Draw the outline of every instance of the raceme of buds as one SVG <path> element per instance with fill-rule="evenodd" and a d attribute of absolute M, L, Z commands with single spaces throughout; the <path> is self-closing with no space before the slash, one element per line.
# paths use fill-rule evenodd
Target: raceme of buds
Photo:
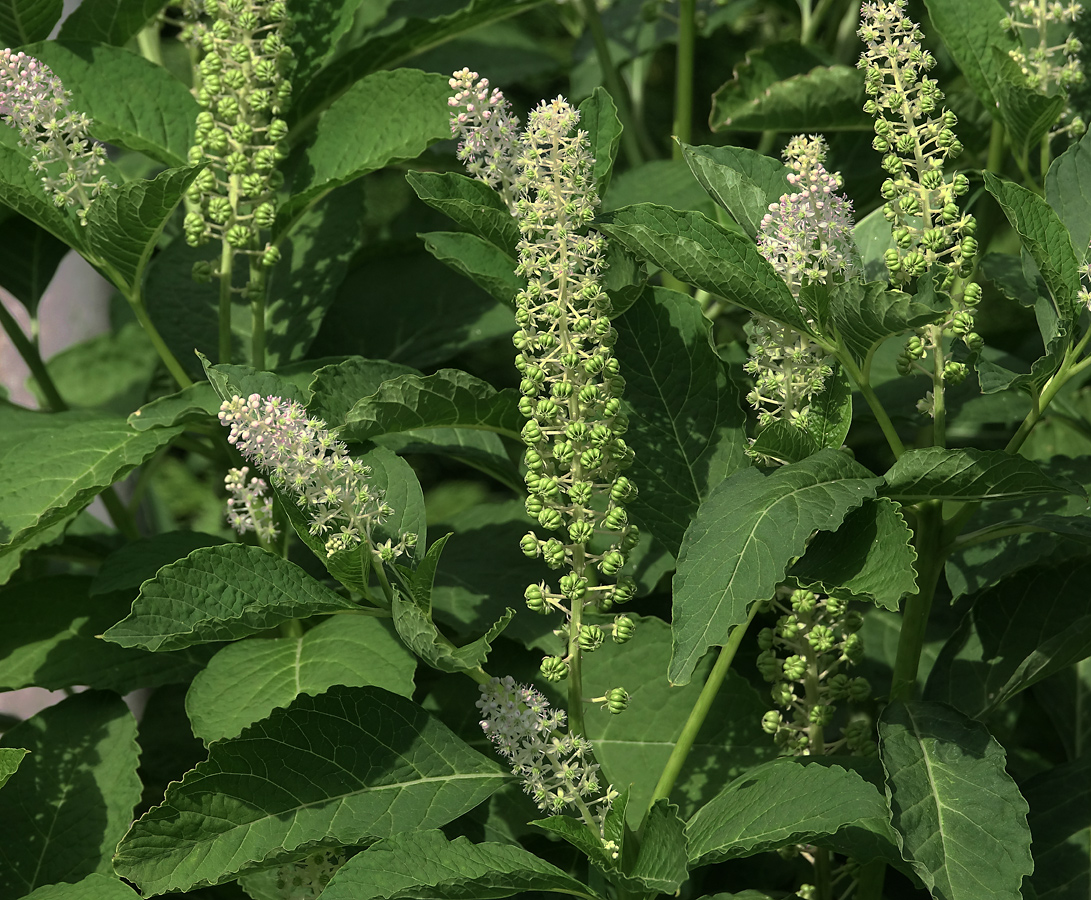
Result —
<path fill-rule="evenodd" d="M 249 531 L 254 531 L 260 543 L 266 545 L 272 542 L 279 533 L 274 518 L 272 500 L 267 493 L 267 485 L 264 480 L 256 477 L 248 479 L 249 467 L 230 469 L 224 483 L 228 493 L 226 508 L 226 517 L 229 525 L 241 535 Z"/>
<path fill-rule="evenodd" d="M 762 220 L 757 247 L 796 296 L 805 284 L 824 283 L 840 277 L 853 267 L 857 253 L 852 237 L 853 220 L 850 201 L 840 193 L 840 177 L 825 170 L 826 144 L 822 138 L 797 136 L 789 143 L 783 155 L 791 171 L 787 177 L 794 190 L 783 194 Z M 824 352 L 805 335 L 764 316 L 755 315 L 751 333 L 751 356 L 744 368 L 755 377 L 755 385 L 748 398 L 759 414 L 759 424 L 764 426 L 781 419 L 804 427 L 810 401 L 822 390 L 826 378 L 832 373 Z"/>
<path fill-rule="evenodd" d="M 946 289 L 955 274 L 969 275 L 977 248 L 973 235 L 977 226 L 972 216 L 963 214 L 955 201 L 970 188 L 966 175 L 944 176 L 943 167 L 947 160 L 960 156 L 963 147 L 952 130 L 957 121 L 953 112 L 939 108 L 944 95 L 928 73 L 935 66 L 935 58 L 921 47 L 921 29 L 905 16 L 906 0 L 883 0 L 862 5 L 859 35 L 866 45 L 858 64 L 865 73 L 865 87 L 869 98 L 863 109 L 875 117 L 873 147 L 883 155 L 882 165 L 890 177 L 883 182 L 884 214 L 892 226 L 895 246 L 886 252 L 886 261 L 892 280 L 903 285 L 938 266 L 937 283 Z"/>
<path fill-rule="evenodd" d="M 277 486 L 293 495 L 302 505 L 311 520 L 310 533 L 325 537 L 327 554 L 351 548 L 365 540 L 374 547 L 373 530 L 394 512 L 385 502 L 383 493 L 368 484 L 370 468 L 350 457 L 344 444 L 336 440 L 321 419 L 309 417 L 305 408 L 297 401 L 253 394 L 246 399 L 236 396 L 220 405 L 219 420 L 231 429 L 228 439 L 244 456 L 270 475 Z M 410 536 L 387 548 L 386 556 L 397 556 L 415 539 Z"/>
<path fill-rule="evenodd" d="M 209 0 L 203 5 L 211 23 L 192 23 L 187 32 L 203 54 L 198 66 L 194 92 L 202 109 L 197 118 L 196 143 L 190 150 L 190 163 L 207 162 L 192 184 L 187 195 L 188 211 L 184 224 L 187 241 L 195 247 L 215 237 L 228 245 L 229 252 L 249 255 L 253 266 L 273 266 L 279 258 L 276 249 L 261 242 L 261 233 L 272 225 L 276 215 L 276 191 L 282 180 L 276 166 L 283 156 L 282 143 L 289 129 L 281 116 L 290 101 L 291 85 L 286 76 L 292 64 L 292 53 L 285 43 L 284 33 L 288 23 L 284 0 Z"/>
<path fill-rule="evenodd" d="M 448 99 L 448 104 L 453 110 L 450 121 L 453 136 L 459 140 L 458 157 L 464 164 L 469 174 L 488 184 L 499 192 L 514 215 L 516 211 L 518 172 L 515 161 L 518 146 L 520 121 L 512 112 L 510 105 L 500 90 L 490 87 L 488 79 L 479 77 L 478 73 L 464 68 L 449 78 L 449 85 L 456 93 Z"/>
<path fill-rule="evenodd" d="M 593 761 L 591 741 L 581 735 L 564 732 L 567 716 L 563 710 L 552 709 L 544 696 L 534 689 L 517 684 L 511 676 L 495 678 L 480 687 L 481 697 L 476 703 L 482 715 L 481 727 L 501 755 L 508 759 L 513 772 L 523 780 L 523 787 L 543 812 L 559 813 L 571 806 L 580 811 L 589 825 L 594 825 L 601 835 L 602 821 L 618 794 L 610 787 L 602 790 L 598 777 L 599 766 Z"/>
<path fill-rule="evenodd" d="M 89 116 L 72 108 L 71 94 L 47 65 L 34 58 L 8 48 L 0 52 L 0 116 L 19 132 L 22 145 L 33 153 L 32 170 L 41 174 L 44 188 L 58 206 L 78 206 L 80 221 L 86 225 L 86 216 L 92 201 L 109 182 L 99 172 L 105 161 L 104 147 L 89 138 L 88 131 L 92 123 Z"/>

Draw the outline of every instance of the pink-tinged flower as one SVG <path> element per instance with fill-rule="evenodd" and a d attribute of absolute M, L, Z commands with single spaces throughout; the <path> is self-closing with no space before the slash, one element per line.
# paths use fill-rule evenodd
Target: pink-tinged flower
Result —
<path fill-rule="evenodd" d="M 516 187 L 518 176 L 515 162 L 518 151 L 520 122 L 500 89 L 490 88 L 488 78 L 479 78 L 478 73 L 465 68 L 454 73 L 448 82 L 455 93 L 448 99 L 448 104 L 454 111 L 450 119 L 452 135 L 459 139 L 458 158 L 464 163 L 469 174 L 497 189 L 514 214 Z"/>

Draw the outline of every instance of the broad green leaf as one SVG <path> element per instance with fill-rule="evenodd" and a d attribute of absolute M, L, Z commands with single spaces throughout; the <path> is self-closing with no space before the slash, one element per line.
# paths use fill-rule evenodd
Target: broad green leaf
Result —
<path fill-rule="evenodd" d="M 1091 563 L 1078 559 L 1025 569 L 979 595 L 964 626 L 943 648 L 929 679 L 926 695 L 929 699 L 941 700 L 976 718 L 983 718 L 1017 693 L 1091 655 L 1091 615 L 1085 602 L 1084 587 L 1091 572 Z"/>
<path fill-rule="evenodd" d="M 991 50 L 994 63 L 1000 73 L 1000 80 L 996 83 L 997 107 L 1005 124 L 1014 153 L 1025 162 L 1033 149 L 1044 139 L 1055 124 L 1067 105 L 1065 93 L 1059 92 L 1049 95 L 1029 86 L 1020 66 L 1003 47 L 993 46 Z"/>
<path fill-rule="evenodd" d="M 1091 718 L 1086 713 L 1091 692 L 1091 657 L 1041 682 L 1033 688 L 1034 697 L 1047 714 L 1059 736 L 1069 759 L 1085 754 L 1085 748 L 1091 747 Z M 1091 856 L 1088 861 L 1091 865 Z"/>
<path fill-rule="evenodd" d="M 514 253 L 519 239 L 519 231 L 517 222 L 497 191 L 482 181 L 452 172 L 440 173 L 411 170 L 405 178 L 423 202 L 445 214 L 463 228 L 472 232 L 510 255 Z"/>
<path fill-rule="evenodd" d="M 10 209 L 2 209 L 0 213 L 4 217 L 0 223 L 0 286 L 11 293 L 27 310 L 33 318 L 37 316 L 38 303 L 53 277 L 59 264 L 71 248 L 48 231 Z"/>
<path fill-rule="evenodd" d="M 186 696 L 186 708 L 195 735 L 206 743 L 236 736 L 247 726 L 269 715 L 273 709 L 286 707 L 301 694 L 318 695 L 335 684 L 358 688 L 369 684 L 409 698 L 413 694 L 415 661 L 398 641 L 388 624 L 365 615 L 336 615 L 301 636 L 236 642 L 221 649 L 194 679 Z"/>
<path fill-rule="evenodd" d="M 997 103 L 1006 80 L 1004 70 L 992 52 L 994 47 L 1006 54 L 1013 50 L 1022 49 L 1022 45 L 1011 30 L 1001 24 L 1010 11 L 997 0 L 925 0 L 931 22 L 964 76 L 983 105 L 990 112 L 997 109 Z"/>
<path fill-rule="evenodd" d="M 679 211 L 651 204 L 640 204 L 621 209 L 607 216 L 599 228 L 610 237 L 615 238 L 639 257 L 650 260 L 681 280 L 722 297 L 750 311 L 759 313 L 807 332 L 807 322 L 788 288 L 769 263 L 761 256 L 752 240 L 744 234 L 729 231 L 701 214 L 690 211 Z"/>
<path fill-rule="evenodd" d="M 59 36 L 62 41 L 84 41 L 123 46 L 149 23 L 162 9 L 166 4 L 165 0 L 83 0 L 62 23 Z"/>
<path fill-rule="evenodd" d="M 889 276 L 884 256 L 886 250 L 893 247 L 892 229 L 885 217 L 883 207 L 880 206 L 859 220 L 853 228 L 853 239 L 859 251 L 861 271 L 865 283 L 881 281 L 885 283 Z"/>
<path fill-rule="evenodd" d="M 606 193 L 610 182 L 614 164 L 622 134 L 622 125 L 618 117 L 618 112 L 613 100 L 604 87 L 596 86 L 592 94 L 580 103 L 578 109 L 580 115 L 579 128 L 587 133 L 590 153 L 593 160 L 593 173 L 598 194 L 600 198 Z"/>
<path fill-rule="evenodd" d="M 990 172 L 984 172 L 985 186 L 998 202 L 1027 252 L 1032 257 L 1048 288 L 1060 320 L 1070 329 L 1077 321 L 1081 307 L 1078 301 L 1079 277 L 1077 257 L 1068 232 L 1057 215 L 1041 197 L 1015 183 L 1001 180 Z"/>
<path fill-rule="evenodd" d="M 698 211 L 713 219 L 716 215 L 715 204 L 694 177 L 688 166 L 681 160 L 652 160 L 617 174 L 611 179 L 611 185 L 602 202 L 601 211 L 607 213 L 628 206 L 644 203 L 652 203 L 677 209 Z"/>
<path fill-rule="evenodd" d="M 450 137 L 448 98 L 450 90 L 445 77 L 412 69 L 374 73 L 355 83 L 325 111 L 316 128 L 313 139 L 305 151 L 299 179 L 292 186 L 293 196 L 279 214 L 277 232 L 283 231 L 286 223 L 314 200 L 333 189 L 394 162 L 415 158 L 434 142 Z M 297 108 L 308 108 L 299 101 Z"/>
<path fill-rule="evenodd" d="M 943 704 L 894 702 L 886 708 L 879 721 L 880 756 L 886 775 L 887 794 L 902 855 L 936 900 L 1002 900 L 1021 900 L 1020 883 L 1035 868 L 1030 853 L 1031 834 L 1026 821 L 1028 806 L 1005 767 L 1005 751 L 984 727 Z"/>
<path fill-rule="evenodd" d="M 41 887 L 26 896 L 25 900 L 138 900 L 139 895 L 116 877 L 97 873 L 89 875 L 75 883 L 62 883 Z"/>
<path fill-rule="evenodd" d="M 736 67 L 734 79 L 720 87 L 714 94 L 710 122 L 713 131 L 728 130 L 757 131 L 771 130 L 795 133 L 813 131 L 870 130 L 873 121 L 862 112 L 865 99 L 863 74 L 854 67 L 839 65 L 829 66 L 811 50 L 794 42 L 778 42 L 748 53 L 745 61 Z"/>
<path fill-rule="evenodd" d="M 287 34 L 287 43 L 293 52 L 294 68 L 292 75 L 293 82 L 301 89 L 305 87 L 316 72 L 336 53 L 339 41 L 352 29 L 354 16 L 362 4 L 362 0 L 344 0 L 334 3 L 307 3 L 293 6 L 290 16 L 292 28 Z"/>
<path fill-rule="evenodd" d="M 122 418 L 98 413 L 78 411 L 48 414 L 28 411 L 9 406 L 0 406 L 0 469 L 4 474 L 4 490 L 0 492 L 0 558 L 12 552 L 36 534 L 84 507 L 100 492 L 149 458 L 180 432 L 181 428 L 163 428 L 140 432 L 131 429 Z"/>
<path fill-rule="evenodd" d="M 745 621 L 751 604 L 769 598 L 791 562 L 802 554 L 813 531 L 835 530 L 850 511 L 872 497 L 881 481 L 840 451 L 824 450 L 811 457 L 763 476 L 757 469 L 742 469 L 719 484 L 699 509 L 682 542 L 674 584 L 674 650 L 668 675 L 674 684 L 687 684 L 697 661 L 709 647 L 724 645 L 731 629 Z"/>
<path fill-rule="evenodd" d="M 647 529 L 675 556 L 690 520 L 711 489 L 733 471 L 746 464 L 744 419 L 736 390 L 711 344 L 709 323 L 695 300 L 675 291 L 656 287 L 646 290 L 639 299 L 615 324 L 619 336 L 615 350 L 626 380 L 625 400 L 629 417 L 629 430 L 625 438 L 636 454 L 630 476 L 640 492 L 629 507 L 642 526 Z"/>
<path fill-rule="evenodd" d="M 129 615 L 104 633 L 104 639 L 124 647 L 139 647 L 154 651 L 173 650 L 211 641 L 232 640 L 274 627 L 282 622 L 311 615 L 357 609 L 356 605 L 329 590 L 290 562 L 260 548 L 239 544 L 197 549 L 183 559 L 159 570 L 154 578 L 144 583 Z"/>
<path fill-rule="evenodd" d="M 120 47 L 83 41 L 43 41 L 20 49 L 49 65 L 73 95 L 73 106 L 93 118 L 90 134 L 96 139 L 143 153 L 165 166 L 185 166 L 189 148 L 193 143 L 198 105 L 184 85 L 164 68 Z"/>
<path fill-rule="evenodd" d="M 349 411 L 339 435 L 343 440 L 364 441 L 378 435 L 432 427 L 448 426 L 487 430 L 517 438 L 524 421 L 517 407 L 517 395 L 512 389 L 498 391 L 486 382 L 459 370 L 442 369 L 431 376 L 403 375 L 384 382 L 372 396 L 363 398 Z"/>
<path fill-rule="evenodd" d="M 242 365 L 213 365 L 201 354 L 196 354 L 201 364 L 204 373 L 221 400 L 227 401 L 236 396 L 247 397 L 255 392 L 263 397 L 273 396 L 294 400 L 304 405 L 308 402 L 308 385 L 313 376 L 307 366 L 300 372 L 296 372 L 294 377 L 273 372 L 265 371 Z"/>
<path fill-rule="evenodd" d="M 215 418 L 222 402 L 209 383 L 201 381 L 170 395 L 158 398 L 144 405 L 131 414 L 128 419 L 128 424 L 137 431 L 146 431 L 153 428 L 170 427 L 198 422 L 207 423 Z"/>
<path fill-rule="evenodd" d="M 1051 164 L 1045 180 L 1045 195 L 1049 204 L 1067 230 L 1078 261 L 1085 260 L 1091 238 L 1091 139 L 1086 134 L 1079 142 L 1075 142 Z"/>
<path fill-rule="evenodd" d="M 762 220 L 769 210 L 769 206 L 791 189 L 787 179 L 788 170 L 779 160 L 746 148 L 738 147 L 694 146 L 681 143 L 683 156 L 694 176 L 713 199 L 731 215 L 752 238 L 758 234 Z"/>
<path fill-rule="evenodd" d="M 1034 776 L 1024 783 L 1022 791 L 1030 806 L 1028 822 L 1033 838 L 1034 871 L 1028 881 L 1038 900 L 1076 900 L 1091 892 L 1091 756 L 1083 757 Z"/>
<path fill-rule="evenodd" d="M 375 394 L 384 382 L 406 375 L 418 375 L 422 374 L 410 367 L 380 359 L 366 359 L 357 355 L 317 369 L 310 387 L 312 396 L 308 403 L 309 410 L 333 427 L 339 427 L 344 424 L 349 413 L 359 401 Z"/>
<path fill-rule="evenodd" d="M 936 321 L 946 315 L 946 311 L 933 292 L 926 290 L 914 295 L 888 289 L 883 282 L 860 283 L 855 281 L 832 285 L 829 289 L 829 316 L 831 322 L 857 360 L 864 360 L 887 338 Z"/>
<path fill-rule="evenodd" d="M 773 760 L 751 770 L 732 781 L 690 819 L 686 827 L 691 862 L 700 866 L 800 843 L 812 843 L 841 832 L 866 831 L 882 841 L 893 843 L 894 837 L 889 825 L 889 812 L 881 791 L 852 768 L 853 759 L 833 757 L 787 757 Z"/>
<path fill-rule="evenodd" d="M 419 235 L 429 253 L 451 268 L 468 278 L 500 302 L 513 307 L 516 294 L 525 287 L 525 280 L 515 274 L 516 260 L 507 253 L 485 239 L 474 234 L 462 232 L 430 232 Z"/>
<path fill-rule="evenodd" d="M 198 171 L 195 167 L 166 170 L 150 181 L 139 181 L 105 189 L 91 206 L 88 216 L 88 240 L 93 251 L 104 264 L 104 269 L 119 290 L 130 296 L 139 292 L 145 268 L 158 242 L 161 233 Z"/>
<path fill-rule="evenodd" d="M 137 773 L 136 721 L 123 701 L 116 694 L 93 691 L 70 696 L 4 733 L 2 744 L 30 751 L 0 793 L 0 819 L 4 824 L 4 840 L 0 858 L 0 897 L 22 897 L 41 886 L 62 882 L 76 882 L 93 873 L 111 874 L 110 855 L 131 821 L 142 788 Z"/>
<path fill-rule="evenodd" d="M 630 706 L 624 714 L 614 715 L 594 704 L 584 710 L 587 732 L 606 777 L 618 788 L 631 785 L 631 811 L 635 828 L 651 800 L 656 775 L 663 770 L 715 660 L 715 654 L 707 654 L 698 664 L 692 682 L 680 687 L 671 685 L 666 676 L 671 650 L 671 626 L 656 617 L 631 615 L 637 626 L 636 638 L 623 646 L 608 641 L 598 650 L 583 657 L 585 692 L 597 697 L 620 684 L 630 693 Z M 760 728 L 761 718 L 769 705 L 764 693 L 759 693 L 738 673 L 731 670 L 694 742 L 672 792 L 672 802 L 679 804 L 683 815 L 689 815 L 711 799 L 725 782 L 776 756 L 777 749 Z"/>
<path fill-rule="evenodd" d="M 4 785 L 17 770 L 28 751 L 21 748 L 0 748 L 0 789 Z"/>
<path fill-rule="evenodd" d="M 0 591 L 0 604 L 9 611 L 0 642 L 0 690 L 15 690 L 30 686 L 59 691 L 78 684 L 124 693 L 168 683 L 189 681 L 203 666 L 210 655 L 205 649 L 155 655 L 139 649 L 122 648 L 99 639 L 103 631 L 128 612 L 132 596 L 118 593 L 91 597 L 89 591 L 91 580 L 83 576 L 57 575 L 14 585 Z M 50 597 L 47 605 L 38 602 L 43 595 Z"/>
<path fill-rule="evenodd" d="M 749 448 L 751 457 L 771 465 L 798 462 L 816 453 L 820 448 L 817 442 L 809 432 L 792 421 L 780 419 L 766 426 L 757 434 Z"/>
<path fill-rule="evenodd" d="M 988 500 L 1047 494 L 1084 493 L 1078 486 L 1068 481 L 1051 476 L 1033 461 L 998 450 L 950 449 L 931 447 L 906 451 L 884 476 L 885 485 L 880 492 L 907 505 L 929 499 L 958 500 Z"/>
<path fill-rule="evenodd" d="M 643 824 L 639 854 L 628 875 L 648 889 L 663 894 L 676 894 L 688 877 L 688 850 L 683 821 L 678 815 L 678 809 L 664 800 L 659 800 L 649 809 L 647 819 Z"/>
<path fill-rule="evenodd" d="M 336 686 L 316 698 L 301 694 L 290 706 L 247 728 L 239 738 L 213 743 L 208 759 L 167 788 L 165 801 L 137 820 L 121 843 L 114 861 L 117 873 L 152 895 L 231 880 L 252 870 L 290 861 L 310 849 L 362 843 L 404 832 L 438 827 L 462 815 L 512 779 L 498 764 L 473 750 L 413 702 L 375 687 L 351 688 Z"/>
<path fill-rule="evenodd" d="M 789 571 L 790 576 L 803 586 L 817 588 L 826 593 L 850 594 L 870 600 L 887 609 L 898 610 L 902 597 L 914 591 L 916 584 L 916 552 L 912 545 L 912 534 L 901 513 L 899 505 L 885 498 L 865 502 L 859 509 L 850 513 L 836 531 L 819 532 L 808 546 L 805 554 Z"/>
<path fill-rule="evenodd" d="M 534 891 L 563 894 L 592 900 L 600 895 L 546 861 L 517 845 L 494 843 L 473 844 L 463 836 L 450 841 L 439 831 L 428 830 L 397 835 L 376 844 L 353 857 L 340 868 L 322 894 L 323 900 L 372 900 L 409 896 L 434 900 L 459 900 L 466 897 L 502 898 Z"/>
<path fill-rule="evenodd" d="M 504 441 L 495 433 L 478 429 L 455 427 L 437 427 L 416 429 L 376 436 L 373 440 L 378 445 L 400 455 L 417 454 L 431 454 L 457 461 L 482 472 L 518 493 L 526 491 L 518 467 L 511 457 Z"/>
<path fill-rule="evenodd" d="M 16 47 L 46 38 L 63 14 L 63 0 L 1 0 L 0 5 L 0 39 L 9 47 Z"/>
<path fill-rule="evenodd" d="M 361 44 L 341 56 L 320 72 L 304 86 L 292 109 L 309 117 L 370 73 L 393 67 L 416 54 L 450 40 L 471 29 L 515 15 L 540 4 L 543 0 L 472 0 L 467 5 L 446 15 L 429 18 L 410 16 L 397 23 L 393 28 L 371 35 Z M 447 109 L 444 97 L 443 110 Z"/>

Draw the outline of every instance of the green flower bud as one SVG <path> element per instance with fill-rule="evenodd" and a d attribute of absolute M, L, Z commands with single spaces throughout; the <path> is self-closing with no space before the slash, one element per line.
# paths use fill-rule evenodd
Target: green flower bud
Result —
<path fill-rule="evenodd" d="M 591 522 L 580 520 L 570 524 L 568 532 L 570 542 L 574 544 L 587 544 L 594 537 L 594 527 Z"/>
<path fill-rule="evenodd" d="M 210 283 L 214 277 L 215 271 L 212 262 L 203 260 L 193 263 L 192 273 L 192 277 L 195 282 L 203 284 Z"/>
<path fill-rule="evenodd" d="M 539 495 L 531 494 L 524 499 L 524 503 L 527 513 L 535 519 L 544 508 L 544 501 Z"/>
<path fill-rule="evenodd" d="M 842 673 L 837 673 L 827 679 L 826 684 L 828 696 L 835 701 L 846 698 L 848 695 L 850 684 L 852 680 L 849 676 Z"/>
<path fill-rule="evenodd" d="M 611 601 L 619 605 L 623 605 L 628 602 L 636 595 L 637 587 L 635 580 L 628 576 L 624 576 L 618 580 L 611 594 Z"/>
<path fill-rule="evenodd" d="M 620 531 L 626 527 L 628 523 L 627 514 L 623 507 L 616 507 L 609 511 L 603 523 L 605 528 L 612 531 Z"/>
<path fill-rule="evenodd" d="M 608 707 L 611 714 L 619 714 L 625 711 L 628 705 L 630 698 L 629 694 L 622 688 L 618 687 L 610 690 L 607 695 Z"/>
<path fill-rule="evenodd" d="M 571 462 L 575 455 L 575 449 L 572 443 L 568 441 L 559 441 L 554 446 L 552 450 L 553 459 L 559 464 L 563 466 L 568 466 Z"/>
<path fill-rule="evenodd" d="M 280 262 L 281 254 L 279 248 L 273 245 L 267 245 L 262 254 L 261 261 L 262 266 L 269 268 L 275 267 Z"/>
<path fill-rule="evenodd" d="M 525 590 L 524 595 L 528 608 L 532 611 L 539 613 L 547 612 L 548 608 L 545 598 L 544 585 L 529 585 Z"/>
<path fill-rule="evenodd" d="M 254 222 L 260 227 L 267 228 L 271 227 L 275 223 L 276 215 L 276 207 L 271 203 L 267 202 L 259 205 L 254 211 Z"/>
<path fill-rule="evenodd" d="M 601 627 L 597 625 L 581 625 L 580 632 L 578 638 L 578 643 L 581 649 L 586 652 L 592 652 L 598 649 L 602 645 L 604 638 L 604 633 Z"/>
<path fill-rule="evenodd" d="M 830 724 L 836 711 L 835 707 L 828 705 L 818 705 L 811 708 L 809 715 L 809 722 L 815 725 L 826 726 Z"/>
<path fill-rule="evenodd" d="M 543 658 L 540 668 L 541 673 L 546 680 L 552 683 L 558 682 L 566 678 L 568 674 L 568 665 L 562 658 L 553 656 Z"/>
<path fill-rule="evenodd" d="M 563 525 L 563 521 L 560 512 L 552 508 L 546 507 L 538 514 L 538 521 L 541 526 L 548 531 L 552 531 L 560 529 Z"/>
<path fill-rule="evenodd" d="M 543 440 L 543 436 L 537 421 L 530 419 L 524 426 L 521 432 L 521 436 L 524 442 L 530 445 L 535 445 Z"/>
<path fill-rule="evenodd" d="M 623 644 L 630 640 L 635 635 L 636 625 L 634 621 L 627 615 L 619 615 L 614 619 L 613 641 L 618 644 Z"/>
<path fill-rule="evenodd" d="M 267 139 L 275 143 L 280 142 L 286 138 L 289 132 L 287 123 L 283 119 L 275 118 L 270 121 L 267 131 Z"/>
<path fill-rule="evenodd" d="M 557 403 L 550 398 L 542 398 L 537 403 L 535 408 L 536 414 L 539 418 L 550 420 L 554 418 L 560 412 L 560 408 Z"/>
<path fill-rule="evenodd" d="M 595 448 L 591 448 L 580 454 L 580 463 L 583 468 L 587 470 L 593 471 L 599 468 L 604 463 L 605 459 L 601 450 Z"/>
<path fill-rule="evenodd" d="M 793 591 L 790 597 L 790 603 L 793 610 L 802 613 L 809 613 L 813 612 L 817 604 L 817 596 L 813 591 L 802 589 L 798 589 Z"/>
<path fill-rule="evenodd" d="M 560 578 L 560 589 L 563 596 L 570 601 L 577 601 L 582 599 L 586 596 L 588 583 L 586 578 L 579 576 L 574 573 L 568 573 Z"/>
<path fill-rule="evenodd" d="M 224 224 L 232 214 L 230 202 L 227 197 L 217 196 L 209 197 L 208 206 L 208 215 L 210 220 L 217 224 Z"/>
<path fill-rule="evenodd" d="M 786 709 L 791 709 L 795 701 L 795 693 L 791 684 L 784 682 L 777 682 L 773 686 L 770 692 L 770 696 L 775 704 Z"/>
<path fill-rule="evenodd" d="M 565 563 L 565 547 L 561 542 L 554 538 L 549 538 L 542 547 L 542 553 L 547 565 L 551 568 L 558 568 Z"/>
<path fill-rule="evenodd" d="M 757 642 L 760 650 L 764 651 L 772 648 L 775 640 L 775 636 L 772 629 L 765 627 L 760 630 L 758 635 Z"/>
<path fill-rule="evenodd" d="M 583 386 L 578 394 L 578 399 L 581 404 L 585 405 L 589 405 L 597 401 L 600 396 L 600 391 L 597 385 L 593 384 L 588 384 Z"/>
<path fill-rule="evenodd" d="M 781 616 L 777 622 L 776 633 L 786 641 L 793 641 L 800 633 L 802 629 L 802 625 L 796 618 L 789 616 Z"/>
<path fill-rule="evenodd" d="M 625 556 L 620 551 L 614 550 L 609 550 L 604 554 L 602 559 L 599 564 L 599 568 L 604 574 L 612 576 L 616 575 L 625 564 Z"/>
<path fill-rule="evenodd" d="M 971 332 L 963 337 L 964 344 L 972 351 L 980 351 L 984 345 L 984 340 L 977 332 Z"/>
<path fill-rule="evenodd" d="M 855 609 L 845 615 L 842 622 L 842 628 L 849 634 L 857 632 L 863 627 L 864 621 L 863 615 Z"/>
<path fill-rule="evenodd" d="M 864 648 L 862 639 L 859 634 L 851 634 L 846 637 L 843 647 L 843 654 L 851 663 L 858 663 L 863 657 Z"/>
<path fill-rule="evenodd" d="M 859 703 L 867 701 L 871 696 L 871 687 L 869 681 L 865 678 L 861 677 L 853 678 L 848 688 L 848 697 L 853 702 Z"/>
<path fill-rule="evenodd" d="M 247 226 L 240 224 L 236 224 L 229 227 L 224 234 L 225 241 L 231 246 L 237 248 L 242 248 L 247 246 L 250 242 L 252 234 L 250 230 Z"/>
<path fill-rule="evenodd" d="M 640 529 L 635 525 L 629 525 L 623 532 L 619 547 L 623 553 L 627 553 L 638 545 L 640 538 Z"/>
<path fill-rule="evenodd" d="M 780 714 L 776 711 L 771 710 L 764 714 L 761 723 L 762 730 L 767 734 L 774 735 L 780 729 L 782 722 Z"/>
<path fill-rule="evenodd" d="M 551 389 L 551 393 L 553 397 L 559 400 L 566 400 L 571 397 L 573 390 L 573 383 L 566 381 L 559 381 L 552 384 Z"/>
<path fill-rule="evenodd" d="M 539 555 L 540 549 L 539 538 L 533 533 L 529 533 L 521 539 L 520 544 L 521 549 L 525 556 L 531 558 L 535 558 Z"/>
<path fill-rule="evenodd" d="M 616 479 L 611 487 L 610 492 L 611 499 L 617 503 L 625 502 L 635 497 L 637 493 L 636 488 L 626 476 L 621 476 Z"/>
<path fill-rule="evenodd" d="M 817 624 L 811 629 L 806 638 L 808 643 L 819 653 L 825 653 L 832 649 L 836 641 L 836 637 L 832 629 L 825 625 L 821 624 Z"/>
<path fill-rule="evenodd" d="M 786 658 L 783 665 L 783 673 L 785 678 L 792 681 L 798 681 L 802 679 L 806 672 L 807 663 L 805 658 L 799 655 L 793 655 Z"/>
<path fill-rule="evenodd" d="M 771 648 L 759 654 L 756 660 L 756 665 L 758 670 L 766 681 L 773 682 L 779 678 L 783 671 L 783 662 Z"/>
<path fill-rule="evenodd" d="M 573 504 L 580 506 L 586 506 L 590 503 L 593 493 L 593 486 L 590 482 L 582 481 L 578 481 L 572 483 L 568 490 L 568 497 Z"/>

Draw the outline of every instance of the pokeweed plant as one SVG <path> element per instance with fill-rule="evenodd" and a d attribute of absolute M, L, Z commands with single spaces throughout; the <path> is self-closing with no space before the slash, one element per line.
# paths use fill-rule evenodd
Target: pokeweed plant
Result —
<path fill-rule="evenodd" d="M 5 717 L 0 755 L 0 900 L 112 900 L 155 895 L 254 900 L 537 897 L 864 900 L 1086 897 L 1091 889 L 1088 560 L 1091 172 L 1082 4 L 949 0 L 810 3 L 476 0 L 415 4 L 265 0 L 87 0 L 61 25 L 55 0 L 24 0 L 0 11 L 0 254 L 0 325 L 31 373 L 29 403 L 0 401 L 0 597 L 10 617 L 0 636 L 0 691 L 37 687 L 62 693 L 36 715 Z M 43 292 L 72 250 L 116 290 L 109 331 L 44 357 L 57 314 Z"/>

